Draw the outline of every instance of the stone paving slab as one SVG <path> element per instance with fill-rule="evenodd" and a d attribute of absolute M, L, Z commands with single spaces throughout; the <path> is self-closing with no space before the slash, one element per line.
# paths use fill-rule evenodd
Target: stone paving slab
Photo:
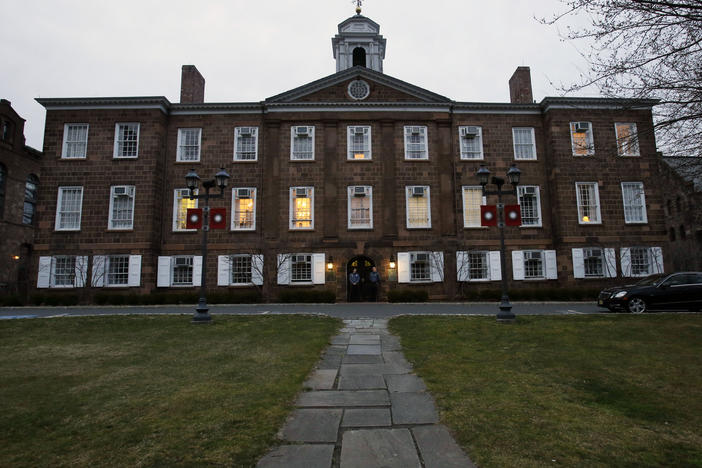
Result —
<path fill-rule="evenodd" d="M 332 337 L 331 341 L 331 345 L 347 345 L 349 341 L 350 337 L 350 334 L 340 334 L 333 337 Z"/>
<path fill-rule="evenodd" d="M 445 426 L 441 425 L 435 425 L 431 426 L 419 426 L 411 428 L 423 459 L 426 468 L 475 468 L 475 466 L 469 458 L 457 444 Z"/>
<path fill-rule="evenodd" d="M 380 345 L 380 335 L 374 334 L 352 334 L 350 337 L 349 345 Z"/>
<path fill-rule="evenodd" d="M 356 407 L 361 406 L 365 407 L 380 406 L 387 406 L 391 404 L 386 390 L 360 390 L 358 391 L 314 391 L 303 393 L 299 396 L 296 404 L 300 407 Z"/>
<path fill-rule="evenodd" d="M 349 345 L 348 347 L 347 354 L 352 355 L 381 355 L 381 348 L 380 344 L 374 345 L 364 345 L 361 344 L 357 345 Z"/>
<path fill-rule="evenodd" d="M 334 444 L 317 444 L 313 445 L 286 445 L 278 447 L 262 458 L 257 464 L 257 468 L 328 468 L 331 466 L 334 449 Z"/>
<path fill-rule="evenodd" d="M 279 433 L 280 438 L 293 442 L 336 442 L 340 423 L 344 411 L 340 409 L 297 409 L 293 413 Z"/>
<path fill-rule="evenodd" d="M 363 375 L 352 375 L 340 377 L 338 387 L 341 390 L 352 390 L 375 389 L 386 389 L 386 384 L 382 375 L 378 374 L 365 374 Z"/>
<path fill-rule="evenodd" d="M 348 409 L 344 410 L 343 418 L 341 423 L 341 427 L 372 427 L 391 426 L 391 419 L 390 410 L 385 408 L 373 408 L 371 409 Z"/>
<path fill-rule="evenodd" d="M 439 422 L 438 414 L 433 399 L 426 393 L 390 393 L 391 405 L 393 423 L 402 425 L 411 424 L 431 424 Z"/>
<path fill-rule="evenodd" d="M 393 364 L 401 367 L 412 368 L 412 365 L 406 359 L 402 353 L 398 351 L 385 352 L 385 350 L 382 354 L 384 362 L 388 364 Z"/>
<path fill-rule="evenodd" d="M 342 364 L 383 364 L 383 359 L 381 355 L 350 355 L 346 354 L 342 359 Z"/>
<path fill-rule="evenodd" d="M 415 375 L 409 374 L 402 375 L 386 375 L 385 380 L 387 385 L 387 389 L 391 392 L 418 393 L 426 391 L 426 386 L 422 380 Z"/>
<path fill-rule="evenodd" d="M 410 369 L 394 365 L 382 364 L 342 364 L 338 373 L 342 376 L 369 374 L 380 374 L 384 375 L 393 374 L 406 374 L 410 372 Z"/>
<path fill-rule="evenodd" d="M 329 390 L 333 388 L 338 371 L 337 369 L 318 369 L 313 372 L 311 376 L 304 382 L 303 387 L 315 390 Z"/>
<path fill-rule="evenodd" d="M 421 468 L 421 464 L 410 433 L 408 429 L 363 429 L 359 430 L 351 430 L 344 433 L 342 443 L 340 468 L 367 468 L 371 467 L 394 468 L 409 468 L 416 467 Z"/>

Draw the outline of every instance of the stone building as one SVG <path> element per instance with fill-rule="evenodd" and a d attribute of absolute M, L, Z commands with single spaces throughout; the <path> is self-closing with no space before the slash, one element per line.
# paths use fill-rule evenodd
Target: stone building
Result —
<path fill-rule="evenodd" d="M 222 199 L 212 201 L 211 206 L 228 208 L 228 229 L 211 231 L 206 275 L 213 291 L 257 288 L 272 300 L 286 290 L 328 289 L 341 301 L 349 299 L 348 272 L 357 267 L 364 282 L 356 297 L 369 300 L 368 271 L 376 266 L 382 278 L 381 300 L 391 288 L 425 289 L 433 299 L 453 299 L 471 290 L 498 288 L 501 276 L 498 230 L 480 227 L 480 205 L 496 200 L 483 198 L 475 173 L 484 164 L 495 175 L 504 175 L 513 163 L 523 172 L 517 194 L 522 213 L 522 226 L 506 228 L 507 274 L 512 288 L 598 287 L 624 277 L 645 275 L 667 269 L 667 242 L 651 112 L 657 101 L 589 98 L 548 98 L 533 102 L 529 67 L 518 67 L 509 82 L 510 103 L 458 102 L 383 73 L 386 40 L 375 22 L 359 14 L 342 22 L 332 42 L 336 73 L 259 102 L 209 103 L 204 100 L 205 80 L 193 65 L 183 66 L 180 103 L 171 103 L 164 97 L 88 98 L 38 98 L 47 111 L 35 265 L 36 288 L 63 290 L 78 288 L 132 292 L 191 290 L 201 283 L 200 233 L 186 228 L 185 210 L 199 202 L 189 199 L 184 177 L 193 168 L 205 180 L 223 168 L 232 176 Z"/>
<path fill-rule="evenodd" d="M 0 103 L 0 282 L 0 295 L 16 295 L 22 298 L 26 297 L 29 285 L 35 286 L 29 278 L 30 265 L 34 236 L 37 189 L 39 184 L 41 153 L 25 144 L 24 129 L 25 121 L 15 111 L 8 100 L 2 99 Z"/>

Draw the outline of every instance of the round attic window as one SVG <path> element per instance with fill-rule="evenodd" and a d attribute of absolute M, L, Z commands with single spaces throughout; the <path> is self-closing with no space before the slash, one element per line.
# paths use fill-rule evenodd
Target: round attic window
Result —
<path fill-rule="evenodd" d="M 348 89 L 348 93 L 351 98 L 355 100 L 362 100 L 368 97 L 370 90 L 368 83 L 362 80 L 354 80 L 349 84 Z"/>

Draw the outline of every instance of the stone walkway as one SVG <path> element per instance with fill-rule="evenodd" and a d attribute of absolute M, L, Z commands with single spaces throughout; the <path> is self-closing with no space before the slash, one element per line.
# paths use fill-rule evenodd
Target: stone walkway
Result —
<path fill-rule="evenodd" d="M 438 424 L 438 416 L 433 398 L 428 394 L 422 380 L 411 372 L 411 366 L 402 354 L 399 339 L 388 332 L 386 319 L 362 319 L 358 320 L 345 320 L 345 327 L 332 340 L 317 368 L 305 384 L 306 391 L 301 393 L 296 403 L 297 407 L 278 434 L 284 444 L 270 452 L 259 461 L 257 468 L 327 468 L 420 467 L 431 468 L 474 467 L 471 461 L 456 443 L 444 425 Z"/>

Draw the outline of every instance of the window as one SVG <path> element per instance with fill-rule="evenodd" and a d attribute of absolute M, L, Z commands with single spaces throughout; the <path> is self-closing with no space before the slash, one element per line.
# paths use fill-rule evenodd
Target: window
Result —
<path fill-rule="evenodd" d="M 544 272 L 543 251 L 524 251 L 524 275 L 525 279 L 543 279 L 545 276 Z"/>
<path fill-rule="evenodd" d="M 116 126 L 115 142 L 114 147 L 114 158 L 138 158 L 138 144 L 140 127 L 140 123 L 117 123 Z"/>
<path fill-rule="evenodd" d="M 172 280 L 171 284 L 174 286 L 193 286 L 193 256 L 178 256 L 173 258 L 172 265 Z"/>
<path fill-rule="evenodd" d="M 615 123 L 615 130 L 617 142 L 618 154 L 621 156 L 640 156 L 637 127 L 635 123 Z"/>
<path fill-rule="evenodd" d="M 58 192 L 57 209 L 55 225 L 55 230 L 80 230 L 82 205 L 83 187 L 76 186 L 74 187 L 59 187 Z"/>
<path fill-rule="evenodd" d="M 410 281 L 415 282 L 420 282 L 431 281 L 430 253 L 424 252 L 410 253 Z"/>
<path fill-rule="evenodd" d="M 136 287 L 140 286 L 141 263 L 141 255 L 125 255 L 97 255 L 93 256 L 92 279 L 91 283 L 93 287 Z"/>
<path fill-rule="evenodd" d="M 107 257 L 107 266 L 106 270 L 107 274 L 106 283 L 107 286 L 127 286 L 129 277 L 129 255 L 113 255 Z"/>
<path fill-rule="evenodd" d="M 236 187 L 232 189 L 232 211 L 231 230 L 255 230 L 256 188 L 249 187 L 245 188 Z"/>
<path fill-rule="evenodd" d="M 628 223 L 647 223 L 647 218 L 645 200 L 644 187 L 642 182 L 621 182 L 625 222 Z"/>
<path fill-rule="evenodd" d="M 88 128 L 89 128 L 88 124 L 64 124 L 63 145 L 61 158 L 65 159 L 73 159 L 86 158 L 87 150 Z"/>
<path fill-rule="evenodd" d="M 299 284 L 325 284 L 325 254 L 321 253 L 293 253 L 291 254 L 279 254 L 277 257 L 277 282 L 282 285 Z M 260 265 L 263 265 L 261 257 Z M 254 278 L 254 283 L 256 282 L 256 278 Z"/>
<path fill-rule="evenodd" d="M 290 229 L 314 229 L 314 187 L 291 187 L 290 192 Z"/>
<path fill-rule="evenodd" d="M 430 186 L 406 186 L 406 223 L 408 229 L 423 228 L 431 228 L 430 199 Z"/>
<path fill-rule="evenodd" d="M 38 177 L 30 173 L 25 184 L 25 194 L 23 210 L 23 224 L 32 225 L 34 220 L 34 216 L 36 209 L 38 179 Z"/>
<path fill-rule="evenodd" d="M 514 158 L 517 160 L 537 160 L 535 141 L 534 128 L 528 127 L 530 128 L 512 128 L 513 134 Z"/>
<path fill-rule="evenodd" d="M 574 278 L 602 278 L 607 277 L 612 278 L 617 276 L 615 250 L 610 248 L 592 247 L 572 249 L 573 271 Z"/>
<path fill-rule="evenodd" d="M 291 255 L 291 283 L 307 283 L 312 282 L 312 255 L 308 254 Z"/>
<path fill-rule="evenodd" d="M 579 224 L 601 224 L 599 202 L 598 185 L 596 182 L 576 182 L 576 192 Z"/>
<path fill-rule="evenodd" d="M 464 227 L 481 227 L 481 211 L 480 206 L 486 203 L 486 199 L 482 193 L 482 187 L 478 186 L 462 186 L 463 205 Z"/>
<path fill-rule="evenodd" d="M 291 160 L 314 160 L 315 126 L 291 126 Z"/>
<path fill-rule="evenodd" d="M 257 161 L 258 137 L 258 127 L 235 127 L 235 138 L 234 161 Z"/>
<path fill-rule="evenodd" d="M 442 282 L 444 269 L 443 252 L 430 252 L 421 251 L 417 252 L 398 252 L 397 267 L 398 283 L 428 282 Z"/>
<path fill-rule="evenodd" d="M 484 159 L 483 152 L 482 128 L 478 126 L 461 126 L 459 129 L 459 135 L 460 157 L 461 160 L 480 160 Z"/>
<path fill-rule="evenodd" d="M 180 162 L 187 162 L 200 161 L 201 135 L 201 128 L 180 128 L 178 131 L 178 139 L 177 156 L 176 160 Z"/>
<path fill-rule="evenodd" d="M 233 255 L 220 255 L 218 258 L 218 286 L 240 286 L 263 285 L 263 255 L 241 254 L 235 254 Z"/>
<path fill-rule="evenodd" d="M 557 259 L 555 250 L 514 250 L 512 256 L 513 280 L 530 280 L 557 279 L 558 275 L 557 268 Z"/>
<path fill-rule="evenodd" d="M 5 193 L 6 189 L 7 174 L 7 170 L 4 164 L 0 163 L 0 219 L 4 218 L 3 217 L 4 211 Z"/>
<path fill-rule="evenodd" d="M 639 277 L 646 276 L 657 273 L 663 273 L 664 269 L 662 251 L 661 247 L 632 247 L 620 249 L 620 259 L 622 271 L 622 275 L 626 277 Z"/>
<path fill-rule="evenodd" d="M 52 267 L 52 287 L 75 287 L 76 265 L 76 256 L 58 256 L 53 258 Z"/>
<path fill-rule="evenodd" d="M 347 155 L 347 160 L 368 160 L 372 159 L 371 142 L 371 126 L 349 126 L 347 129 L 347 146 L 348 150 Z"/>
<path fill-rule="evenodd" d="M 233 255 L 231 258 L 231 284 L 248 284 L 252 282 L 251 261 L 251 255 Z"/>
<path fill-rule="evenodd" d="M 594 148 L 592 126 L 591 122 L 570 122 L 570 128 L 572 148 L 573 155 L 578 156 L 594 155 Z"/>
<path fill-rule="evenodd" d="M 37 284 L 37 288 L 67 288 L 82 287 L 85 285 L 88 263 L 88 257 L 83 256 L 63 255 L 58 256 L 53 256 L 39 257 Z"/>
<path fill-rule="evenodd" d="M 588 248 L 583 250 L 584 276 L 586 277 L 604 277 L 604 257 L 603 250 L 598 248 Z"/>
<path fill-rule="evenodd" d="M 500 251 L 456 251 L 457 263 L 457 281 L 462 282 L 487 281 L 495 281 L 501 279 Z"/>
<path fill-rule="evenodd" d="M 489 265 L 488 252 L 467 252 L 468 260 L 468 276 L 469 280 L 489 280 Z"/>
<path fill-rule="evenodd" d="M 174 189 L 173 227 L 173 231 L 194 231 L 191 229 L 186 229 L 187 213 L 187 209 L 192 208 L 198 208 L 198 199 L 192 200 L 189 198 L 190 194 L 190 190 L 188 188 Z"/>
<path fill-rule="evenodd" d="M 1 121 L 0 135 L 0 139 L 3 141 L 11 142 L 13 136 L 12 133 L 13 128 L 12 127 L 12 123 L 8 121 L 3 120 Z"/>
<path fill-rule="evenodd" d="M 522 226 L 525 227 L 540 227 L 542 224 L 540 206 L 540 192 L 538 186 L 518 185 L 518 201 L 521 210 Z"/>
<path fill-rule="evenodd" d="M 426 126 L 404 126 L 405 144 L 405 159 L 414 160 L 424 160 L 428 159 L 427 128 Z"/>
<path fill-rule="evenodd" d="M 120 230 L 121 229 L 133 229 L 135 193 L 135 186 L 111 186 L 108 229 Z"/>
<path fill-rule="evenodd" d="M 373 228 L 372 199 L 372 186 L 348 186 L 348 229 L 369 229 Z"/>
<path fill-rule="evenodd" d="M 202 275 L 202 256 L 180 255 L 176 256 L 158 256 L 157 287 L 179 287 L 200 286 Z"/>

